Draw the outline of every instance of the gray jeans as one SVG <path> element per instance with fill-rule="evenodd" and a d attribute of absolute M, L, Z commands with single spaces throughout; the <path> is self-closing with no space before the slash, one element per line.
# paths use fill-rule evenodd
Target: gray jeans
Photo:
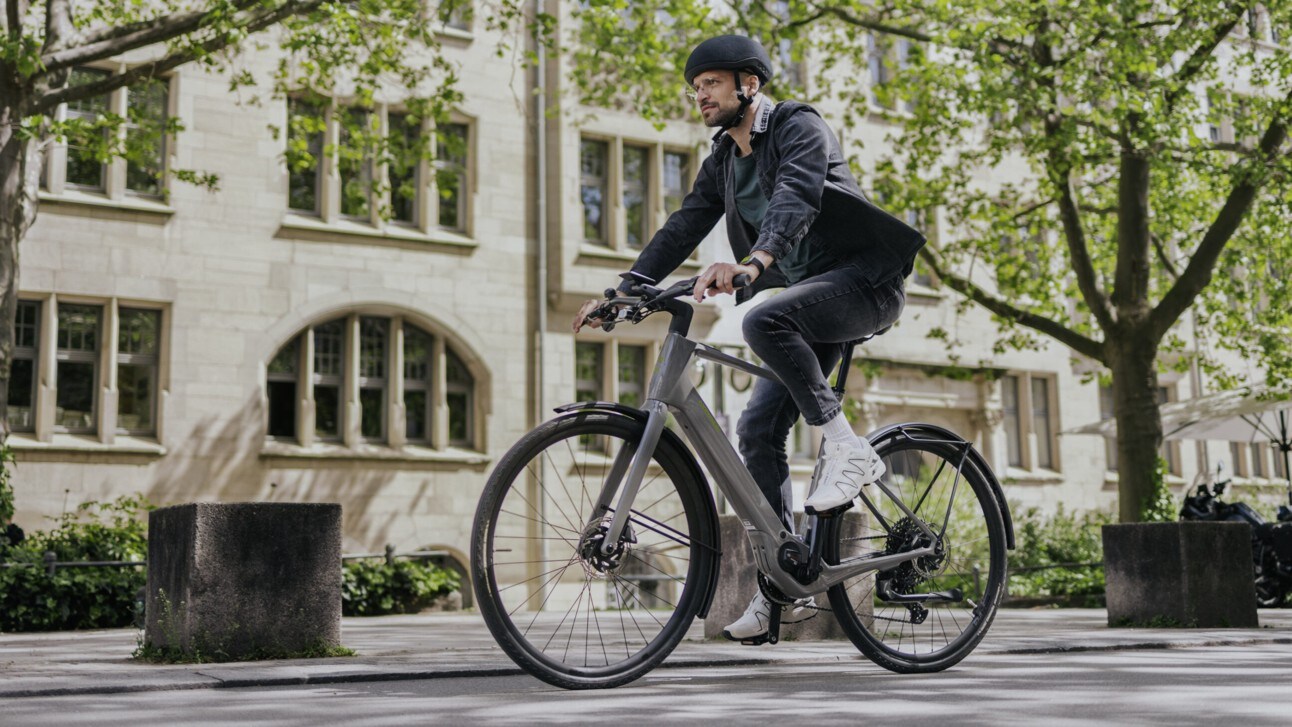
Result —
<path fill-rule="evenodd" d="M 779 513 L 787 513 L 789 503 L 784 501 L 781 486 L 790 477 L 786 447 L 789 432 L 801 412 L 809 425 L 819 426 L 839 413 L 842 407 L 826 379 L 839 362 L 845 346 L 891 325 L 897 320 L 905 304 L 904 281 L 899 276 L 872 286 L 863 280 L 859 268 L 848 265 L 796 283 L 755 307 L 743 319 L 743 334 L 751 349 L 779 376 L 783 384 L 759 377 L 754 392 L 737 425 L 739 449 L 747 467 L 770 504 Z"/>

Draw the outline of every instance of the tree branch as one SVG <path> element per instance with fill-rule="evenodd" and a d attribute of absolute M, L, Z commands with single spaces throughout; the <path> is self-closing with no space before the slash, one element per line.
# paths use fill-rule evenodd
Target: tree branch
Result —
<path fill-rule="evenodd" d="M 1162 239 L 1156 233 L 1150 233 L 1150 237 L 1159 261 L 1174 280 L 1179 280 L 1180 274 L 1178 270 L 1168 257 Z"/>
<path fill-rule="evenodd" d="M 34 103 L 35 113 L 50 113 L 61 103 L 98 96 L 132 84 L 140 80 L 156 77 L 179 66 L 223 49 L 234 43 L 235 39 L 230 33 L 221 33 L 201 43 L 170 54 L 156 61 L 135 67 L 122 74 L 107 76 L 101 80 L 73 87 L 66 87 L 43 94 Z M 243 31 L 248 36 L 275 25 L 292 16 L 306 12 L 321 4 L 325 0 L 303 0 L 299 2 L 290 2 L 275 9 L 249 13 L 235 27 Z"/>
<path fill-rule="evenodd" d="M 44 48 L 62 48 L 73 42 L 76 30 L 71 17 L 70 0 L 47 0 L 45 24 Z"/>
<path fill-rule="evenodd" d="M 1150 314 L 1150 332 L 1159 341 L 1209 283 L 1220 254 L 1244 219 L 1259 190 L 1267 179 L 1266 175 L 1253 176 L 1249 174 L 1240 176 L 1183 272 Z M 1289 158 L 1282 148 L 1288 139 L 1288 119 L 1281 115 L 1276 115 L 1262 136 L 1258 146 L 1260 158 L 1251 163 L 1270 165 L 1280 157 Z M 1292 103 L 1292 93 L 1288 93 L 1282 104 L 1285 108 Z"/>
<path fill-rule="evenodd" d="M 42 55 L 41 60 L 47 71 L 52 72 L 106 58 L 185 35 L 210 25 L 218 17 L 215 12 L 190 11 L 177 13 L 123 26 L 98 29 L 85 35 L 78 46 Z M 252 6 L 259 4 L 258 0 L 240 0 L 233 5 L 234 12 L 240 12 Z M 227 15 L 227 9 L 222 9 L 218 16 Z M 294 0 L 290 0 L 284 7 L 296 4 Z"/>
<path fill-rule="evenodd" d="M 1045 164 L 1057 201 L 1070 259 L 1079 288 L 1086 303 L 1096 320 L 1104 331 L 1111 331 L 1115 325 L 1115 318 L 1107 296 L 1099 287 L 1077 199 L 1072 164 L 1062 156 L 1061 138 L 1062 122 L 1056 118 L 1047 118 L 1044 123 L 1044 132 L 1048 142 Z M 1036 43 L 1033 55 L 1042 66 L 1053 65 L 1053 50 L 1048 44 Z M 1041 79 L 1040 84 L 1049 94 L 1056 107 L 1058 92 L 1053 76 Z"/>
<path fill-rule="evenodd" d="M 1056 340 L 1077 352 L 1107 365 L 1107 360 L 1101 343 L 1077 332 L 1053 320 L 1029 311 L 1024 310 L 990 293 L 966 278 L 953 274 L 946 268 L 939 252 L 932 245 L 924 245 L 919 254 L 930 267 L 937 278 L 953 289 L 997 315 L 1038 331 Z"/>
<path fill-rule="evenodd" d="M 24 13 L 26 0 L 3 0 L 5 4 L 5 13 L 7 28 L 7 33 L 9 38 L 15 40 L 21 37 L 21 18 Z"/>
<path fill-rule="evenodd" d="M 867 18 L 858 17 L 837 6 L 824 8 L 824 11 L 846 23 L 877 32 L 906 38 L 922 42 L 933 42 L 934 38 L 927 34 L 907 28 L 897 26 Z"/>
<path fill-rule="evenodd" d="M 1056 190 L 1057 199 L 1072 267 L 1084 299 L 1098 323 L 1107 332 L 1115 326 L 1114 316 L 1107 295 L 1100 289 L 1092 260 L 1090 256 L 1088 242 L 1075 192 L 1071 169 L 1054 166 L 1051 176 Z M 1047 161 L 1047 166 L 1058 164 L 1053 156 Z"/>
<path fill-rule="evenodd" d="M 1207 61 L 1218 47 L 1240 21 L 1244 13 L 1252 3 L 1229 3 L 1228 8 L 1233 14 L 1231 18 L 1211 28 L 1211 34 L 1197 47 L 1193 51 L 1181 66 L 1174 79 L 1176 86 L 1165 95 L 1166 114 L 1170 114 L 1182 96 L 1190 91 L 1190 85 L 1199 72 L 1205 67 Z M 1164 43 L 1164 47 L 1172 47 L 1169 39 Z"/>

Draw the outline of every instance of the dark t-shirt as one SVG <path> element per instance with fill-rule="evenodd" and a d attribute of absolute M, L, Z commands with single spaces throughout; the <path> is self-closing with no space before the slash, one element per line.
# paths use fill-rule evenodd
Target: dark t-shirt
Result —
<path fill-rule="evenodd" d="M 768 199 L 764 196 L 757 180 L 756 160 L 753 154 L 734 158 L 734 183 L 736 198 L 736 205 L 741 217 L 756 230 L 760 228 L 769 203 Z M 800 241 L 786 256 L 776 261 L 776 265 L 785 276 L 789 284 L 826 272 L 838 266 L 840 262 L 820 247 L 804 241 Z"/>

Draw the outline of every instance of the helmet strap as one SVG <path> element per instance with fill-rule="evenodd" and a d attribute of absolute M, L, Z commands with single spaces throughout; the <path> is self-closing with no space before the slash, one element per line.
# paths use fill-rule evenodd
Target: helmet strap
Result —
<path fill-rule="evenodd" d="M 731 121 L 721 127 L 724 131 L 740 125 L 743 121 L 746 112 L 752 102 L 751 98 L 746 96 L 741 81 L 741 74 L 738 69 L 734 74 L 737 90 L 737 97 L 740 105 L 736 114 Z"/>

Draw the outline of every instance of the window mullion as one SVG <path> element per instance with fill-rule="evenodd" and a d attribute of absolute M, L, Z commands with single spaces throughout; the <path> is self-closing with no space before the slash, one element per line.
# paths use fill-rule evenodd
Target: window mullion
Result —
<path fill-rule="evenodd" d="M 298 396 L 297 439 L 301 445 L 307 447 L 312 445 L 316 438 L 316 406 L 314 396 L 314 349 L 315 343 L 314 330 L 311 326 L 305 330 L 300 347 L 300 354 L 298 382 Z"/>
<path fill-rule="evenodd" d="M 646 191 L 648 216 L 647 227 L 649 231 L 659 230 L 668 216 L 664 208 L 665 195 L 664 190 L 664 161 L 665 149 L 662 142 L 658 142 L 652 146 L 649 156 L 648 187 Z M 643 241 L 643 247 L 650 241 L 647 239 Z"/>
<path fill-rule="evenodd" d="M 344 362 L 342 374 L 342 410 L 340 414 L 342 443 L 347 447 L 355 447 L 362 439 L 360 428 L 361 424 L 359 397 L 360 353 L 360 320 L 358 315 L 352 314 L 346 318 L 344 341 Z"/>
<path fill-rule="evenodd" d="M 57 365 L 56 357 L 57 345 L 57 299 L 52 294 L 42 307 L 38 346 L 39 352 L 37 371 L 35 426 L 35 435 L 38 441 L 50 442 L 52 438 L 56 404 L 56 393 L 53 389 L 53 383 L 56 379 Z"/>
<path fill-rule="evenodd" d="M 1031 374 L 1022 372 L 1018 376 L 1018 411 L 1021 445 L 1020 452 L 1023 468 L 1029 470 L 1035 470 L 1038 453 L 1037 448 L 1037 438 L 1033 418 Z"/>
<path fill-rule="evenodd" d="M 377 115 L 377 132 L 381 141 L 370 152 L 372 156 L 367 162 L 371 175 L 368 192 L 369 202 L 369 221 L 376 229 L 381 229 L 386 225 L 381 210 L 391 207 L 392 201 L 389 189 L 379 193 L 379 187 L 388 186 L 388 164 L 382 155 L 378 154 L 378 150 L 383 143 L 389 151 L 389 133 L 388 108 L 386 104 L 378 104 L 372 113 Z"/>
<path fill-rule="evenodd" d="M 626 250 L 627 226 L 626 211 L 623 205 L 623 138 L 615 136 L 608 145 L 609 150 L 606 166 L 606 185 L 608 192 L 605 202 L 605 211 L 609 216 L 609 224 L 605 225 L 606 233 L 610 238 L 607 242 L 613 250 Z"/>
<path fill-rule="evenodd" d="M 65 190 L 68 153 L 67 141 L 65 137 L 61 142 L 51 143 L 46 158 L 47 167 L 45 171 L 45 180 L 46 188 L 52 195 L 62 195 Z M 58 122 L 66 122 L 68 115 L 67 104 L 60 104 L 55 111 L 55 117 Z"/>
<path fill-rule="evenodd" d="M 606 342 L 604 346 L 603 360 L 605 364 L 602 368 L 602 375 L 601 390 L 606 392 L 606 401 L 618 402 L 620 397 L 619 384 L 619 346 L 614 342 Z"/>
<path fill-rule="evenodd" d="M 404 401 L 404 330 L 402 318 L 396 316 L 391 319 L 388 340 L 387 393 L 387 441 L 391 447 L 398 448 L 403 447 L 407 440 L 407 414 Z"/>
<path fill-rule="evenodd" d="M 431 441 L 433 449 L 442 450 L 447 449 L 449 422 L 446 389 L 447 384 L 446 373 L 446 356 L 445 343 L 442 336 L 437 335 L 433 338 L 431 359 L 432 363 L 430 398 L 432 402 L 432 420 Z"/>
<path fill-rule="evenodd" d="M 322 188 L 319 209 L 322 219 L 329 224 L 335 224 L 340 218 L 341 195 L 339 165 L 340 116 L 335 99 L 332 99 L 324 110 L 324 132 L 323 149 L 319 161 L 321 171 L 319 176 Z"/>
<path fill-rule="evenodd" d="M 416 178 L 417 192 L 415 199 L 417 210 L 416 228 L 423 233 L 429 233 L 438 223 L 438 189 L 436 184 L 433 164 L 423 149 L 419 155 Z M 436 130 L 428 118 L 420 121 L 420 132 L 423 139 L 431 139 Z M 438 146 L 434 143 L 438 154 Z"/>
<path fill-rule="evenodd" d="M 114 200 L 121 200 L 125 197 L 126 177 L 126 160 L 121 155 L 113 155 L 105 166 L 104 190 L 108 198 Z M 127 88 L 123 87 L 111 93 L 109 97 L 109 110 L 123 119 L 128 118 L 127 101 Z M 124 122 L 115 131 L 118 143 L 124 143 L 125 137 L 128 131 L 127 126 Z"/>
<path fill-rule="evenodd" d="M 98 383 L 99 398 L 104 403 L 100 406 L 98 427 L 99 439 L 103 444 L 110 445 L 114 443 L 118 418 L 119 391 L 117 383 L 118 365 L 116 354 L 120 324 L 117 299 L 112 297 L 103 307 L 102 335 L 99 354 L 101 371 L 103 375 Z"/>

